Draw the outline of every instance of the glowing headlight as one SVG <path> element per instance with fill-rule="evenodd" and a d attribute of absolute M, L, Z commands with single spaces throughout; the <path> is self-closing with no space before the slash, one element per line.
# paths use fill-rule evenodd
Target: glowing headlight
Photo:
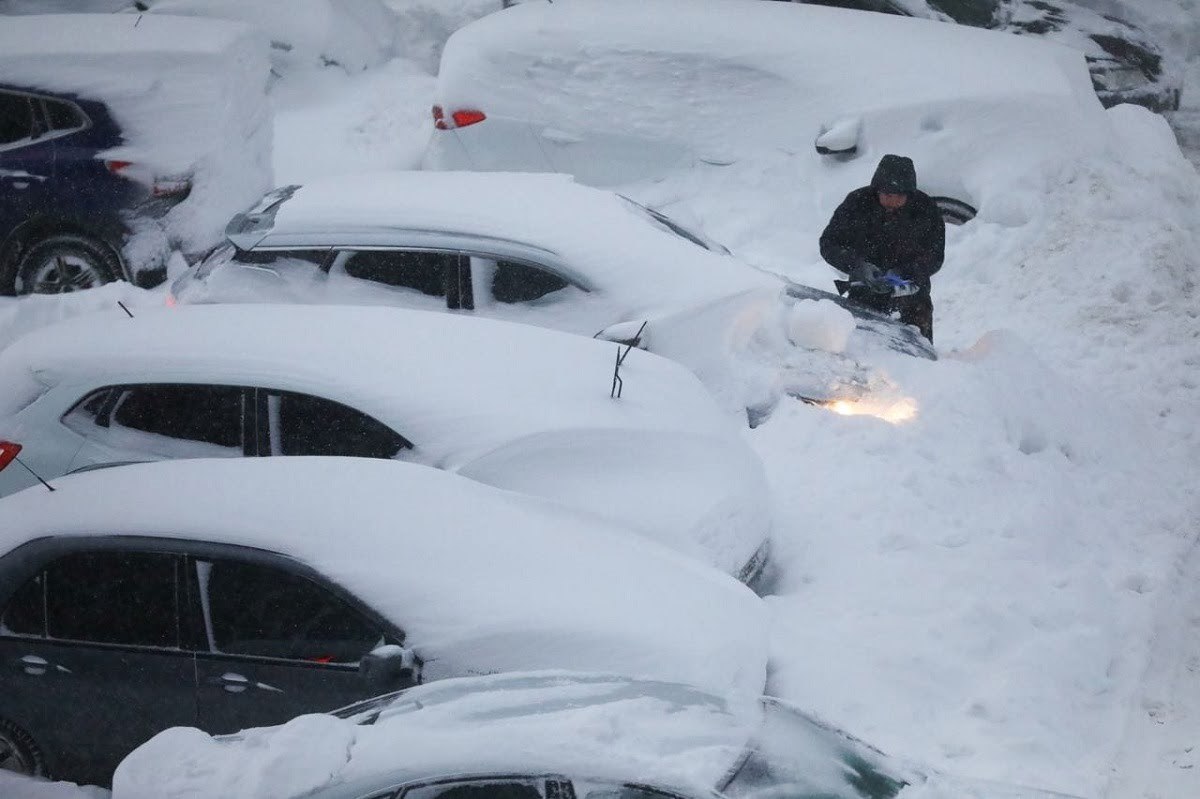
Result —
<path fill-rule="evenodd" d="M 822 405 L 840 415 L 850 416 L 857 415 L 870 415 L 884 420 L 893 424 L 909 421 L 917 416 L 917 407 L 914 401 L 908 398 L 892 401 L 881 401 L 868 398 L 859 400 L 837 400 L 824 403 Z"/>

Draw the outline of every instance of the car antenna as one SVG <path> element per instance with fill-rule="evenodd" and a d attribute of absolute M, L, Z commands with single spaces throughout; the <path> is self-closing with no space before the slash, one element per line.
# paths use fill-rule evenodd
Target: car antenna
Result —
<path fill-rule="evenodd" d="M 127 314 L 130 319 L 134 318 L 134 316 L 128 308 L 122 301 L 118 300 L 117 303 L 123 311 Z"/>
<path fill-rule="evenodd" d="M 648 323 L 648 319 L 642 323 L 637 332 L 630 340 L 623 352 L 620 345 L 618 345 L 613 375 L 612 387 L 610 391 L 610 397 L 616 399 L 621 398 L 623 389 L 623 380 L 619 373 L 625 359 L 629 353 L 640 339 L 641 335 Z"/>
<path fill-rule="evenodd" d="M 33 476 L 50 492 L 54 492 L 56 489 L 31 468 L 20 459 L 19 456 L 15 456 L 14 460 Z"/>

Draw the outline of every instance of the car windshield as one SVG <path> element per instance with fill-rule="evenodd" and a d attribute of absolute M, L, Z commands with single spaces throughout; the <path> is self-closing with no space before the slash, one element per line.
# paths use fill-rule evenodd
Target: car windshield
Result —
<path fill-rule="evenodd" d="M 990 27 L 994 24 L 1001 0 L 927 0 L 930 7 L 949 16 L 959 23 L 979 27 Z"/>
<path fill-rule="evenodd" d="M 722 246 L 705 238 L 699 234 L 690 230 L 664 214 L 634 201 L 622 195 L 618 195 L 630 206 L 657 228 L 664 230 L 688 241 L 707 250 L 725 254 L 729 251 Z"/>
<path fill-rule="evenodd" d="M 763 725 L 752 749 L 732 778 L 722 789 L 723 794 L 734 799 L 892 799 L 907 785 L 907 781 L 894 769 L 887 766 L 882 755 L 868 746 L 812 719 L 778 700 L 765 697 Z"/>

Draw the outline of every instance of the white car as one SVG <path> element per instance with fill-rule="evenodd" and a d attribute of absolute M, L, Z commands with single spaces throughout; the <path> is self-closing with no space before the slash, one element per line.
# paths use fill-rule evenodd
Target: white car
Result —
<path fill-rule="evenodd" d="M 590 185 L 616 186 L 690 172 L 695 178 L 683 188 L 720 192 L 742 165 L 758 176 L 761 191 L 773 185 L 764 174 L 783 170 L 798 193 L 832 203 L 868 181 L 882 154 L 901 153 L 914 158 L 922 190 L 938 198 L 948 221 L 963 222 L 990 203 L 1007 210 L 1013 188 L 1039 176 L 1059 156 L 1104 151 L 1107 125 L 1081 52 L 1043 41 L 926 20 L 809 5 L 751 0 L 576 0 L 556 3 L 525 3 L 486 16 L 454 32 L 443 51 L 433 112 L 435 127 L 425 161 L 436 169 L 563 171 Z"/>
<path fill-rule="evenodd" d="M 860 387 L 878 382 L 874 371 L 895 350 L 920 357 L 935 357 L 915 330 L 845 303 L 834 295 L 787 283 L 737 260 L 721 247 L 663 215 L 614 193 L 583 186 L 562 175 L 472 173 L 396 172 L 339 177 L 278 189 L 228 224 L 227 245 L 174 281 L 170 303 L 276 302 L 382 304 L 497 318 L 635 344 L 689 366 L 728 408 L 751 409 L 752 422 L 785 393 L 822 401 L 854 398 Z M 804 346 L 785 336 L 786 321 L 796 305 L 824 301 L 844 304 L 851 331 L 837 347 Z M 772 374 L 763 380 L 746 374 L 761 368 Z"/>
<path fill-rule="evenodd" d="M 729 698 L 682 684 L 595 674 L 539 672 L 451 680 L 364 702 L 328 716 L 305 716 L 283 726 L 216 738 L 186 728 L 164 732 L 131 754 L 115 773 L 113 799 L 181 799 L 202 796 L 255 799 L 265 784 L 278 799 L 675 799 L 966 799 L 1070 799 L 1062 794 L 953 778 L 894 759 L 774 697 Z"/>
<path fill-rule="evenodd" d="M 643 351 L 630 350 L 619 367 L 620 398 L 613 389 L 617 345 L 522 325 L 379 307 L 230 305 L 156 309 L 131 320 L 120 313 L 78 318 L 27 336 L 0 353 L 0 436 L 9 455 L 19 445 L 22 464 L 0 458 L 0 496 L 34 483 L 27 466 L 47 480 L 92 465 L 167 458 L 344 455 L 405 460 L 452 471 L 491 485 L 541 496 L 628 525 L 748 581 L 764 566 L 770 520 L 764 472 L 735 419 L 720 410 L 696 378 L 681 366 Z"/>
<path fill-rule="evenodd" d="M 422 466 L 364 458 L 249 458 L 228 460 L 197 459 L 110 467 L 53 480 L 54 492 L 37 487 L 0 500 L 0 724 L 1 768 L 104 784 L 122 756 L 164 728 L 187 725 L 218 734 L 285 721 L 299 714 L 326 711 L 397 688 L 457 676 L 534 668 L 605 669 L 662 679 L 695 681 L 715 691 L 755 695 L 764 687 L 768 642 L 765 607 L 751 592 L 730 578 L 592 516 Z"/>

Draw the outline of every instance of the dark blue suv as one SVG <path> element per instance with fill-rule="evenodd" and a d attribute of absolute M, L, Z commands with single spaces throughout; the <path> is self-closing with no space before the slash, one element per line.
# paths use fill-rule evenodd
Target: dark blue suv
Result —
<path fill-rule="evenodd" d="M 130 222 L 140 217 L 161 216 L 173 204 L 185 196 L 189 186 L 183 182 L 158 185 L 136 179 L 136 164 L 99 157 L 103 152 L 123 144 L 123 134 L 104 104 L 83 98 L 0 84 L 0 294 L 62 293 L 84 289 L 116 280 L 135 278 L 122 256 L 122 247 L 130 231 Z M 144 285 L 165 277 L 165 270 L 139 270 L 136 281 Z"/>

